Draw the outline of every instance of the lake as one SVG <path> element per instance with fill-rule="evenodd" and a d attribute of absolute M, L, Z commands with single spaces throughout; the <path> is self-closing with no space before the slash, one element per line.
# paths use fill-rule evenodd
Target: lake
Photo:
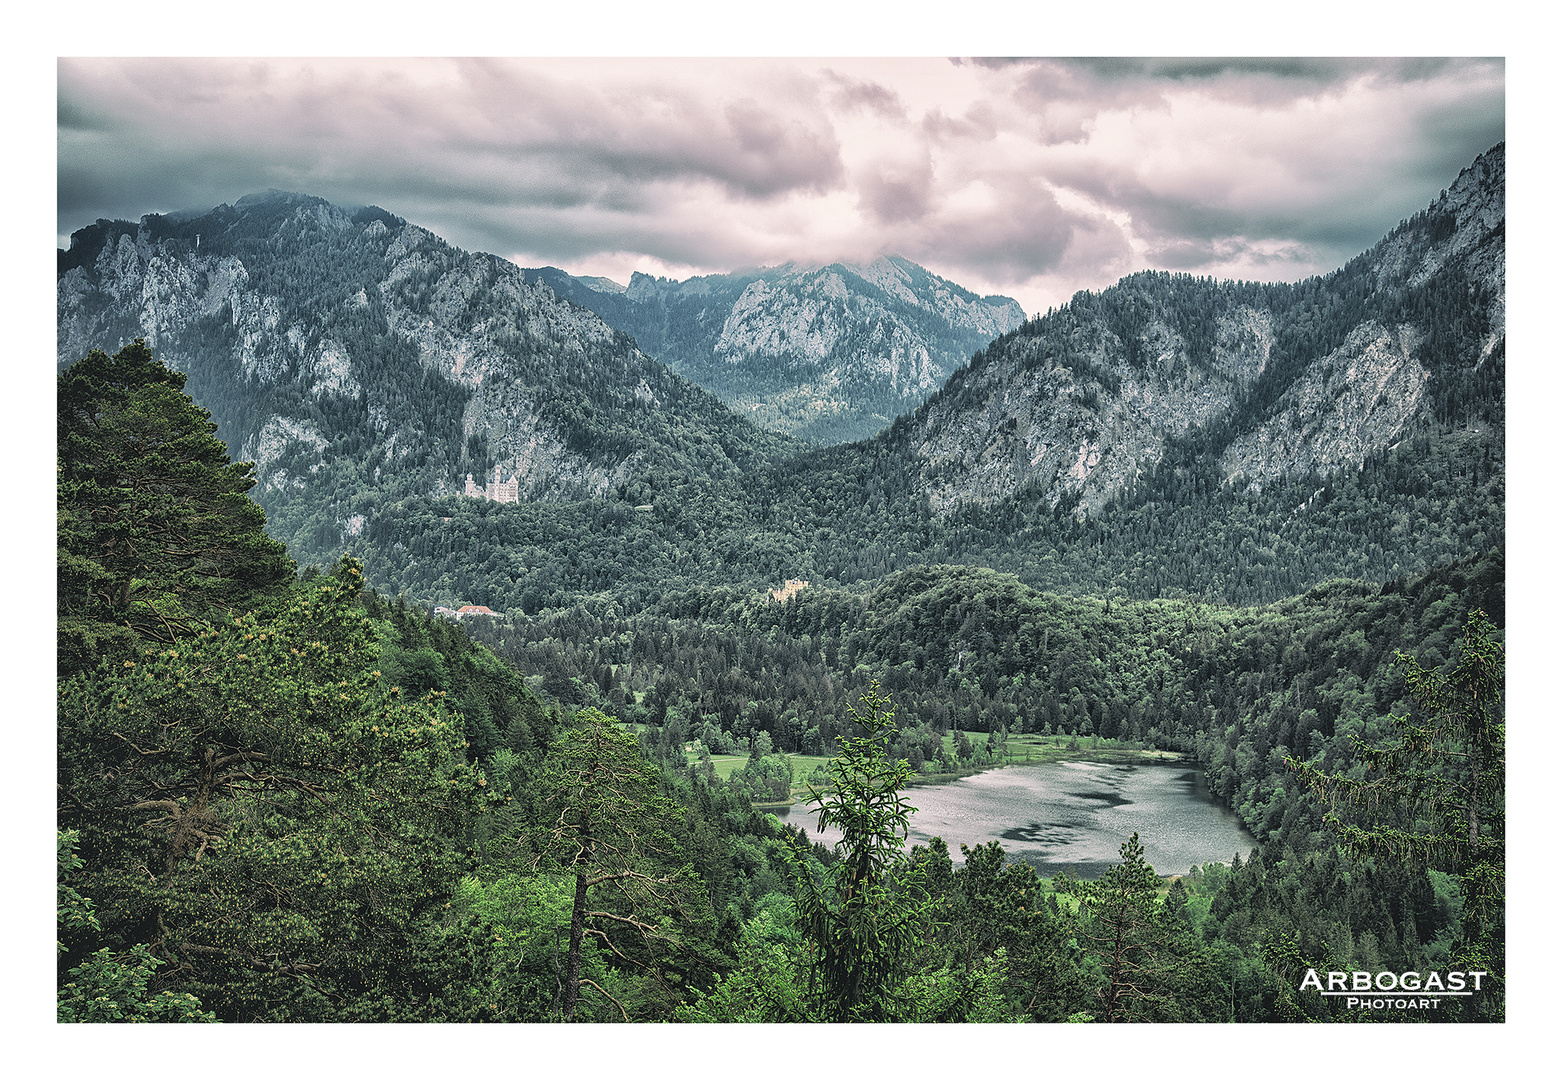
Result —
<path fill-rule="evenodd" d="M 932 836 L 942 836 L 958 865 L 961 843 L 974 847 L 998 839 L 1013 861 L 1026 862 L 1047 877 L 1068 869 L 1081 878 L 1094 879 L 1120 860 L 1119 846 L 1137 831 L 1148 860 L 1161 875 L 1186 873 L 1192 866 L 1213 862 L 1229 863 L 1239 853 L 1245 856 L 1257 843 L 1236 815 L 1212 799 L 1196 766 L 1177 762 L 1150 762 L 1128 765 L 1087 762 L 1057 762 L 1005 767 L 943 784 L 911 787 L 906 794 L 917 812 L 912 815 L 908 843 L 925 845 Z M 799 804 L 777 814 L 794 825 L 806 822 L 810 838 L 830 845 L 842 838 L 838 830 L 818 830 L 816 808 Z"/>

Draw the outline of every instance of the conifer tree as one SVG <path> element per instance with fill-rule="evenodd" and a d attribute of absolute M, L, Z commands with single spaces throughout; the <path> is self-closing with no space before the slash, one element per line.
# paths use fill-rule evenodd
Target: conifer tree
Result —
<path fill-rule="evenodd" d="M 545 871 L 562 872 L 573 878 L 573 898 L 559 1008 L 562 1020 L 574 1020 L 584 986 L 613 1003 L 620 1019 L 631 1020 L 630 1004 L 581 973 L 583 952 L 588 936 L 623 965 L 641 970 L 654 985 L 665 984 L 674 965 L 667 964 L 671 954 L 689 949 L 683 928 L 710 920 L 709 901 L 674 835 L 685 824 L 682 809 L 658 792 L 657 770 L 645 760 L 633 735 L 614 719 L 591 707 L 578 714 L 575 725 L 556 739 L 539 785 L 543 791 L 534 866 Z"/>
<path fill-rule="evenodd" d="M 141 943 L 161 963 L 157 986 L 191 992 L 225 1021 L 346 1019 L 403 965 L 418 926 L 468 865 L 462 832 L 487 803 L 485 778 L 465 763 L 461 719 L 447 709 L 440 691 L 412 701 L 370 668 L 378 645 L 373 627 L 356 607 L 364 582 L 357 564 L 345 560 L 335 573 L 306 585 L 272 618 L 243 615 L 162 649 L 148 649 L 117 667 L 80 673 L 60 685 L 58 722 L 58 822 L 80 832 L 84 865 L 78 887 L 94 904 L 101 932 L 66 938 L 72 964 L 98 946 L 123 951 Z"/>
<path fill-rule="evenodd" d="M 1121 860 L 1096 881 L 1061 882 L 1081 900 L 1080 938 L 1086 952 L 1096 958 L 1103 979 L 1096 991 L 1103 1022 L 1125 1022 L 1146 1011 L 1163 1007 L 1170 990 L 1169 948 L 1181 929 L 1173 923 L 1157 897 L 1159 880 L 1148 862 L 1136 832 L 1120 848 Z"/>
<path fill-rule="evenodd" d="M 1457 658 L 1447 670 L 1423 668 L 1413 656 L 1397 653 L 1420 718 L 1390 716 L 1394 739 L 1374 746 L 1355 739 L 1355 760 L 1367 768 L 1363 779 L 1328 773 L 1290 757 L 1286 764 L 1331 808 L 1326 819 L 1352 854 L 1393 859 L 1458 875 L 1462 888 L 1461 944 L 1455 958 L 1471 969 L 1492 972 L 1494 992 L 1474 1003 L 1501 1015 L 1501 975 L 1504 959 L 1505 841 L 1505 724 L 1503 706 L 1504 651 L 1491 620 L 1479 609 L 1469 612 Z"/>
<path fill-rule="evenodd" d="M 862 731 L 860 737 L 839 737 L 840 753 L 829 765 L 830 789 L 815 796 L 820 827 L 838 827 L 844 835 L 835 848 L 842 858 L 818 880 L 804 857 L 794 854 L 798 924 L 812 952 L 814 984 L 824 1018 L 835 1021 L 873 1021 L 893 1018 L 897 1014 L 896 986 L 916 945 L 919 931 L 931 908 L 923 864 L 912 862 L 903 847 L 913 808 L 902 793 L 911 772 L 907 760 L 889 760 L 883 747 L 893 731 L 894 709 L 875 679 L 861 698 L 864 711 L 848 704 L 848 714 Z"/>
<path fill-rule="evenodd" d="M 194 635 L 205 621 L 240 614 L 261 599 L 276 594 L 295 574 L 284 546 L 265 534 L 265 513 L 246 496 L 255 483 L 252 463 L 231 463 L 209 414 L 182 392 L 186 377 L 157 361 L 140 338 L 111 356 L 96 349 L 60 376 L 57 394 L 57 485 L 59 661 L 62 677 L 92 665 L 103 655 L 122 659 L 143 642 L 167 645 Z"/>

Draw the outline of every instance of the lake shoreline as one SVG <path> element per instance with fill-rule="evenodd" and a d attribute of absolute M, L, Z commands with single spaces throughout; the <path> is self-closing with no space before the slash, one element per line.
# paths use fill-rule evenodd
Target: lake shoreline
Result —
<path fill-rule="evenodd" d="M 1021 760 L 1008 760 L 946 773 L 915 774 L 908 781 L 906 787 L 937 786 L 1004 768 L 1067 762 L 1087 762 L 1118 765 L 1183 763 L 1193 768 L 1198 768 L 1196 759 L 1182 752 L 1144 748 L 1114 747 L 1081 748 L 1071 749 L 1061 747 L 1044 749 Z M 751 802 L 750 808 L 757 811 L 784 809 L 808 803 L 807 787 L 794 787 L 792 797 L 784 801 Z M 825 791 L 828 787 L 815 790 Z"/>
<path fill-rule="evenodd" d="M 925 774 L 913 776 L 907 786 L 920 786 L 942 784 L 1002 768 L 1077 761 L 1107 764 L 1127 764 L 1183 762 L 1196 767 L 1196 761 L 1183 753 L 1164 750 L 1112 747 L 1092 749 L 1060 750 L 1055 753 L 1047 751 L 1020 761 L 1006 761 L 948 773 Z"/>
<path fill-rule="evenodd" d="M 930 836 L 942 836 L 951 850 L 999 841 L 1011 862 L 1028 864 L 1045 878 L 1065 873 L 1091 881 L 1120 862 L 1122 843 L 1136 833 L 1163 888 L 1190 868 L 1217 862 L 1228 865 L 1233 853 L 1246 853 L 1256 842 L 1238 817 L 1211 796 L 1202 782 L 1196 762 L 1178 753 L 1113 747 L 1053 753 L 1047 760 L 1000 762 L 956 776 L 922 776 L 916 790 L 902 789 L 907 801 L 918 808 L 906 838 L 907 845 L 925 844 Z M 839 829 L 818 827 L 816 803 L 770 809 L 790 826 L 802 827 L 814 843 L 839 842 Z"/>

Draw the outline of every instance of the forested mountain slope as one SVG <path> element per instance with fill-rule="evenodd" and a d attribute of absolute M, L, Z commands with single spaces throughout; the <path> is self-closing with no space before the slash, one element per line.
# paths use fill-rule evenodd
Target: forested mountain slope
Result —
<path fill-rule="evenodd" d="M 1031 587 L 1082 594 L 1262 602 L 1293 595 L 1332 577 L 1384 581 L 1504 546 L 1503 147 L 1479 158 L 1437 201 L 1338 272 L 1294 285 L 1232 284 L 1147 272 L 1068 304 L 994 340 L 927 402 L 870 441 L 811 450 L 746 422 L 587 312 L 497 258 L 467 255 L 381 210 L 346 211 L 304 196 L 261 196 L 205 214 L 99 224 L 79 232 L 59 259 L 59 355 L 63 363 L 94 344 L 145 334 L 212 412 L 234 453 L 255 459 L 271 531 L 305 564 L 357 553 L 375 585 L 425 603 L 475 603 L 532 613 L 600 595 L 635 611 L 681 585 L 769 587 L 789 578 L 848 585 L 925 563 L 973 563 L 1011 572 Z M 515 484 L 515 504 L 462 496 L 468 473 L 481 489 L 494 467 Z M 555 280 L 555 286 L 612 293 L 605 283 Z"/>
<path fill-rule="evenodd" d="M 481 487 L 496 467 L 522 500 L 565 500 L 606 496 L 642 501 L 646 476 L 671 473 L 726 484 L 786 448 L 786 440 L 742 421 L 716 399 L 649 358 L 593 314 L 525 281 L 517 267 L 491 256 L 469 254 L 378 208 L 345 209 L 313 197 L 273 192 L 199 214 L 150 215 L 138 223 L 101 221 L 77 232 L 59 257 L 57 363 L 65 367 L 96 347 L 110 349 L 143 336 L 159 358 L 188 376 L 190 394 L 211 410 L 234 457 L 255 461 L 260 482 L 256 492 L 275 534 L 304 552 L 328 555 L 356 536 L 376 507 L 407 495 L 459 495 L 470 473 Z"/>
<path fill-rule="evenodd" d="M 847 442 L 869 437 L 926 398 L 979 347 L 1023 323 L 1024 311 L 1013 299 L 997 296 L 979 297 L 905 259 L 885 256 L 866 265 L 782 266 L 741 273 L 696 277 L 681 282 L 635 273 L 626 289 L 601 279 L 577 279 L 554 268 L 525 271 L 528 279 L 546 281 L 560 294 L 600 314 L 611 325 L 633 336 L 644 350 L 720 396 L 743 415 L 768 428 L 826 442 Z"/>
<path fill-rule="evenodd" d="M 1084 513 L 1097 512 L 1190 442 L 1215 463 L 1218 482 L 1257 490 L 1278 482 L 1358 467 L 1428 421 L 1492 431 L 1500 442 L 1504 378 L 1504 147 L 1500 145 L 1478 159 L 1430 206 L 1339 271 L 1292 285 L 1225 282 L 1157 272 L 1138 273 L 1099 294 L 1085 293 L 994 342 L 887 437 L 903 469 L 918 478 L 911 488 L 939 512 L 961 503 L 991 504 L 1027 489 L 1054 507 L 1066 503 Z"/>

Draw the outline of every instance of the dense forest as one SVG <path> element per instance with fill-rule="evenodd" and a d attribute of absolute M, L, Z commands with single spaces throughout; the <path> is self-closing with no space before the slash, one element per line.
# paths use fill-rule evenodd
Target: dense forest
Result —
<path fill-rule="evenodd" d="M 254 470 L 234 463 L 176 373 L 139 343 L 85 358 L 59 377 L 58 1016 L 62 1021 L 1497 1022 L 1505 1017 L 1502 629 L 1505 624 L 1501 439 L 1447 432 L 1375 457 L 1359 471 L 1245 496 L 1172 466 L 1099 518 L 1015 505 L 937 519 L 903 500 L 869 455 L 817 456 L 855 470 L 856 486 L 753 481 L 763 519 L 734 522 L 725 484 L 675 483 L 616 502 L 538 504 L 409 499 L 378 517 L 359 557 L 299 569 L 249 497 Z M 955 853 L 942 841 L 905 848 L 916 779 L 1002 761 L 1006 740 L 1065 736 L 1076 748 L 1159 749 L 1187 755 L 1259 841 L 1228 864 L 1152 868 L 1137 835 L 1122 837 L 1119 863 L 1095 880 L 1041 876 L 993 843 Z M 1309 985 L 1307 973 L 1387 971 L 1483 980 L 1477 992 L 1410 1009 L 1349 1009 Z M 829 849 L 753 806 L 799 754 L 829 758 L 813 776 L 822 818 L 847 836 Z M 511 615 L 451 623 L 396 595 L 419 575 Z M 1332 543 L 1361 554 L 1363 572 L 1296 589 L 1305 556 Z M 807 537 L 826 581 L 776 602 L 757 584 L 800 575 L 787 537 Z M 1187 483 L 1219 510 L 1193 525 L 1148 510 L 1162 486 Z M 1200 589 L 1147 587 L 1157 560 L 1184 557 L 1206 578 Z M 725 753 L 747 761 L 724 780 L 710 760 Z M 1381 574 L 1389 534 L 1405 565 Z M 1028 527 L 1054 542 L 1010 540 Z"/>

